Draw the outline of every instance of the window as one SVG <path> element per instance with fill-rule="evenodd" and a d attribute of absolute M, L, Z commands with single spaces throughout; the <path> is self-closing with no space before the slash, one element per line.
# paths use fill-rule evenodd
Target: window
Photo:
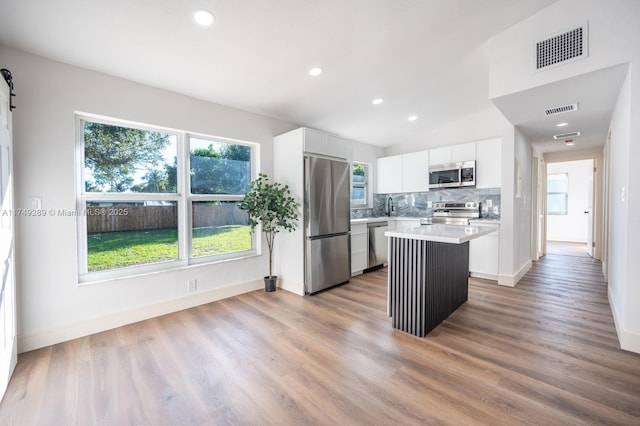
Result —
<path fill-rule="evenodd" d="M 565 174 L 549 174 L 547 180 L 547 214 L 552 215 L 567 215 L 568 195 L 568 174 L 564 173 Z"/>
<path fill-rule="evenodd" d="M 351 201 L 351 207 L 364 207 L 368 205 L 368 189 L 369 169 L 369 165 L 365 163 L 354 162 L 352 168 L 352 178 Z"/>
<path fill-rule="evenodd" d="M 236 207 L 247 191 L 253 176 L 254 150 L 250 144 L 218 138 L 194 136 L 184 132 L 118 122 L 114 120 L 85 116 L 78 116 L 78 143 L 81 162 L 78 190 L 78 207 L 76 211 L 57 213 L 77 216 L 79 229 L 80 278 L 83 282 L 226 258 L 244 256 L 255 252 L 255 243 L 249 227 L 247 214 Z"/>

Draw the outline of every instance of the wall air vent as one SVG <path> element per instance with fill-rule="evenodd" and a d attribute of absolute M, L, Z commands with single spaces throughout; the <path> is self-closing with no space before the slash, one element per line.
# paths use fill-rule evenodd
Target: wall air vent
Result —
<path fill-rule="evenodd" d="M 566 133 L 555 135 L 553 137 L 555 140 L 564 139 L 580 136 L 581 133 L 579 132 L 568 132 L 570 133 Z"/>
<path fill-rule="evenodd" d="M 545 110 L 545 115 L 548 116 L 569 112 L 578 110 L 578 105 L 579 104 L 576 103 L 572 104 L 564 105 L 560 106 L 551 108 Z"/>
<path fill-rule="evenodd" d="M 587 45 L 588 43 L 588 27 L 586 22 L 585 24 L 561 34 L 543 40 L 536 43 L 535 47 L 536 51 L 536 62 L 535 67 L 537 71 L 552 66 L 584 58 L 588 53 Z"/>

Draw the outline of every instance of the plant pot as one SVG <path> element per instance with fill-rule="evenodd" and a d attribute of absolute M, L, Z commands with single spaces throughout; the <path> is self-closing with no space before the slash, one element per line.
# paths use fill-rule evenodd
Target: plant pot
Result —
<path fill-rule="evenodd" d="M 267 292 L 271 292 L 276 291 L 277 276 L 266 276 L 265 278 L 264 276 L 265 290 Z"/>

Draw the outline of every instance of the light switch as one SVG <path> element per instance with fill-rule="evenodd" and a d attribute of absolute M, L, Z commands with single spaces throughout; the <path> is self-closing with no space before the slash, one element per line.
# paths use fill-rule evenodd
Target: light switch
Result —
<path fill-rule="evenodd" d="M 42 201 L 41 197 L 28 197 L 28 199 L 29 209 L 34 210 L 40 210 L 42 207 Z"/>

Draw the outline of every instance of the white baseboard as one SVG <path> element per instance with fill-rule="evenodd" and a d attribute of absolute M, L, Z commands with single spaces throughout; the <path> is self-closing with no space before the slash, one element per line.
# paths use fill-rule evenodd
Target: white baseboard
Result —
<path fill-rule="evenodd" d="M 470 276 L 477 278 L 488 280 L 498 281 L 498 275 L 486 273 L 478 272 L 470 272 Z"/>
<path fill-rule="evenodd" d="M 612 291 L 610 286 L 608 289 L 608 298 L 612 313 L 617 334 L 619 340 L 620 348 L 631 352 L 640 353 L 640 333 L 630 332 L 624 329 L 622 317 L 618 313 Z"/>
<path fill-rule="evenodd" d="M 515 286 L 529 270 L 532 266 L 532 261 L 528 259 L 514 275 L 506 275 L 500 274 L 498 277 L 498 284 L 502 286 L 515 287 Z"/>
<path fill-rule="evenodd" d="M 160 302 L 87 320 L 61 326 L 44 331 L 18 337 L 18 352 L 21 353 L 52 345 L 77 338 L 93 334 L 159 316 L 179 311 L 245 293 L 264 288 L 264 280 L 257 280 L 191 294 L 180 298 Z"/>
<path fill-rule="evenodd" d="M 278 279 L 279 288 L 304 297 L 304 283 L 299 283 L 282 278 Z"/>

